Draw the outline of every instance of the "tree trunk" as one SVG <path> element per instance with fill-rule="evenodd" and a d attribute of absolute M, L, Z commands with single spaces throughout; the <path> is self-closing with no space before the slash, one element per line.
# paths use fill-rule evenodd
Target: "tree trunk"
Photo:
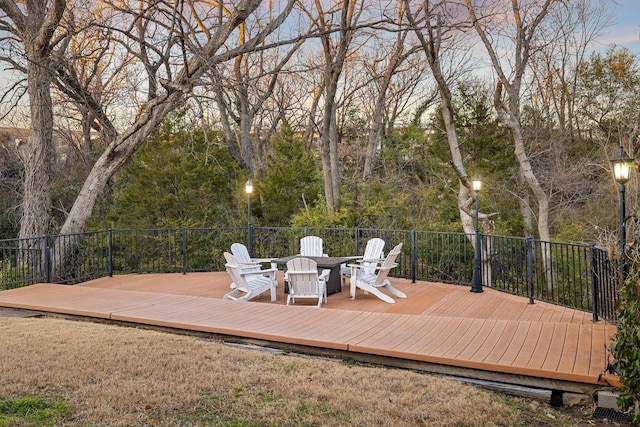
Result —
<path fill-rule="evenodd" d="M 53 146 L 53 109 L 50 91 L 51 75 L 47 67 L 48 58 L 34 58 L 32 55 L 27 68 L 28 89 L 30 105 L 31 123 L 29 135 L 25 141 L 21 141 L 17 148 L 24 167 L 22 214 L 20 232 L 20 238 L 26 238 L 43 236 L 49 233 L 50 205 L 50 181 L 51 160 L 54 153 Z"/>
<path fill-rule="evenodd" d="M 538 231 L 540 240 L 551 241 L 549 226 L 549 202 L 548 197 L 538 180 L 533 170 L 527 154 L 520 121 L 515 119 L 509 121 L 508 127 L 511 133 L 514 144 L 514 150 L 520 169 L 522 176 L 533 193 L 538 205 Z"/>
<path fill-rule="evenodd" d="M 329 83 L 326 91 L 324 112 L 320 137 L 321 141 L 321 157 L 323 169 L 324 187 L 326 202 L 329 213 L 333 213 L 337 206 L 337 196 L 334 192 L 334 184 L 333 186 L 334 173 L 332 170 L 333 164 L 331 156 L 332 151 L 331 147 L 332 141 L 332 128 L 335 124 L 335 98 L 335 90 L 331 93 L 331 88 L 336 86 Z"/>

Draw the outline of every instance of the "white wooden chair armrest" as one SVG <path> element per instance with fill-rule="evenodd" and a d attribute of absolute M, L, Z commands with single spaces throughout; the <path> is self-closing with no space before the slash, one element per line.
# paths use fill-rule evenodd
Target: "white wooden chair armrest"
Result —
<path fill-rule="evenodd" d="M 359 259 L 354 261 L 357 263 L 381 263 L 385 260 L 383 259 Z"/>
<path fill-rule="evenodd" d="M 324 280 L 324 281 L 328 280 L 330 274 L 330 270 L 328 269 L 323 269 L 321 274 L 318 277 L 319 280 Z"/>
<path fill-rule="evenodd" d="M 238 273 L 241 277 L 245 278 L 250 281 L 254 280 L 259 277 L 267 277 L 277 286 L 277 272 L 278 272 L 277 268 L 271 268 L 269 269 L 243 272 L 239 271 Z"/>
<path fill-rule="evenodd" d="M 249 272 L 240 272 L 241 275 L 251 275 L 262 274 L 273 273 L 278 271 L 277 268 L 268 268 L 270 269 L 266 269 Z"/>
<path fill-rule="evenodd" d="M 372 268 L 376 270 L 390 270 L 398 266 L 400 264 L 394 263 L 390 265 L 385 267 L 383 266 L 373 266 Z"/>
<path fill-rule="evenodd" d="M 295 270 L 297 271 L 287 272 L 290 274 L 310 274 L 315 272 L 317 270 Z"/>
<path fill-rule="evenodd" d="M 272 262 L 274 258 L 252 258 L 251 261 L 257 263 L 270 263 Z"/>
<path fill-rule="evenodd" d="M 253 261 L 249 262 L 240 262 L 239 260 L 238 265 L 243 266 L 260 266 L 260 263 L 258 262 Z"/>

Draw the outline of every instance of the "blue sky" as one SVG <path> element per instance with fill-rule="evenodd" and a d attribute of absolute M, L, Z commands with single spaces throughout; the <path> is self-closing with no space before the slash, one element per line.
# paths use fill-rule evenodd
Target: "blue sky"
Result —
<path fill-rule="evenodd" d="M 604 37 L 602 41 L 604 45 L 615 44 L 626 48 L 633 54 L 640 57 L 640 0 L 616 0 L 615 2 L 610 0 L 615 22 L 613 26 L 609 29 L 608 34 Z"/>

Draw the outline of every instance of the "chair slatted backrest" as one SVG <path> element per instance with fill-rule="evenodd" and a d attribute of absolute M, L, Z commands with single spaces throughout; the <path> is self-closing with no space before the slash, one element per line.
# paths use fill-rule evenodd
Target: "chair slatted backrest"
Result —
<path fill-rule="evenodd" d="M 231 246 L 231 252 L 236 259 L 240 263 L 250 263 L 251 259 L 250 255 L 246 246 L 240 243 L 233 243 Z"/>
<path fill-rule="evenodd" d="M 403 245 L 404 244 L 400 243 L 393 248 L 389 253 L 381 265 L 375 280 L 372 286 L 378 286 L 383 284 L 386 279 L 388 275 L 390 270 L 397 265 L 395 261 L 397 257 L 400 253 Z"/>
<path fill-rule="evenodd" d="M 300 255 L 304 256 L 317 257 L 323 257 L 323 242 L 322 238 L 315 236 L 307 236 L 300 239 Z"/>
<path fill-rule="evenodd" d="M 366 260 L 381 260 L 384 255 L 383 251 L 385 243 L 383 239 L 377 238 L 373 238 L 368 241 L 366 245 L 362 263 L 364 269 L 367 274 L 375 274 L 375 268 L 379 262 L 370 262 Z"/>
<path fill-rule="evenodd" d="M 258 271 L 262 268 L 259 264 L 254 262 L 251 257 L 246 246 L 240 243 L 235 243 L 231 245 L 231 252 L 238 262 L 240 271 L 245 272 Z"/>
<path fill-rule="evenodd" d="M 319 296 L 321 292 L 318 279 L 318 273 L 316 261 L 306 258 L 294 258 L 287 262 L 287 269 L 290 291 L 294 297 L 306 297 Z"/>
<path fill-rule="evenodd" d="M 232 254 L 228 252 L 224 252 L 224 256 L 226 261 L 225 267 L 237 289 L 246 292 L 248 291 L 245 284 L 245 280 L 240 274 L 239 269 L 239 265 L 238 261 Z"/>

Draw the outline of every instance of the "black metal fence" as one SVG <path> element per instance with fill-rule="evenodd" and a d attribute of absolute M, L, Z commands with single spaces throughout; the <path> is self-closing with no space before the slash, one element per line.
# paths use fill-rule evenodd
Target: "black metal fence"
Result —
<path fill-rule="evenodd" d="M 325 252 L 332 256 L 362 255 L 367 241 L 375 237 L 384 239 L 386 252 L 399 243 L 403 244 L 401 255 L 397 258 L 398 266 L 390 275 L 420 281 L 428 281 L 470 285 L 473 271 L 474 252 L 470 236 L 464 234 L 410 230 L 388 230 L 357 228 L 337 228 L 244 227 L 240 228 L 108 230 L 71 235 L 45 236 L 41 238 L 1 240 L 0 291 L 39 282 L 70 284 L 110 275 L 133 273 L 219 271 L 224 270 L 224 253 L 234 241 L 246 244 L 255 258 L 282 257 L 299 252 L 299 238 L 309 235 L 322 237 Z M 591 312 L 595 321 L 601 318 L 616 321 L 615 309 L 617 277 L 617 264 L 610 259 L 608 251 L 591 245 L 546 242 L 532 239 L 487 235 L 482 235 L 482 277 L 484 286 L 535 300 L 544 301 Z"/>

